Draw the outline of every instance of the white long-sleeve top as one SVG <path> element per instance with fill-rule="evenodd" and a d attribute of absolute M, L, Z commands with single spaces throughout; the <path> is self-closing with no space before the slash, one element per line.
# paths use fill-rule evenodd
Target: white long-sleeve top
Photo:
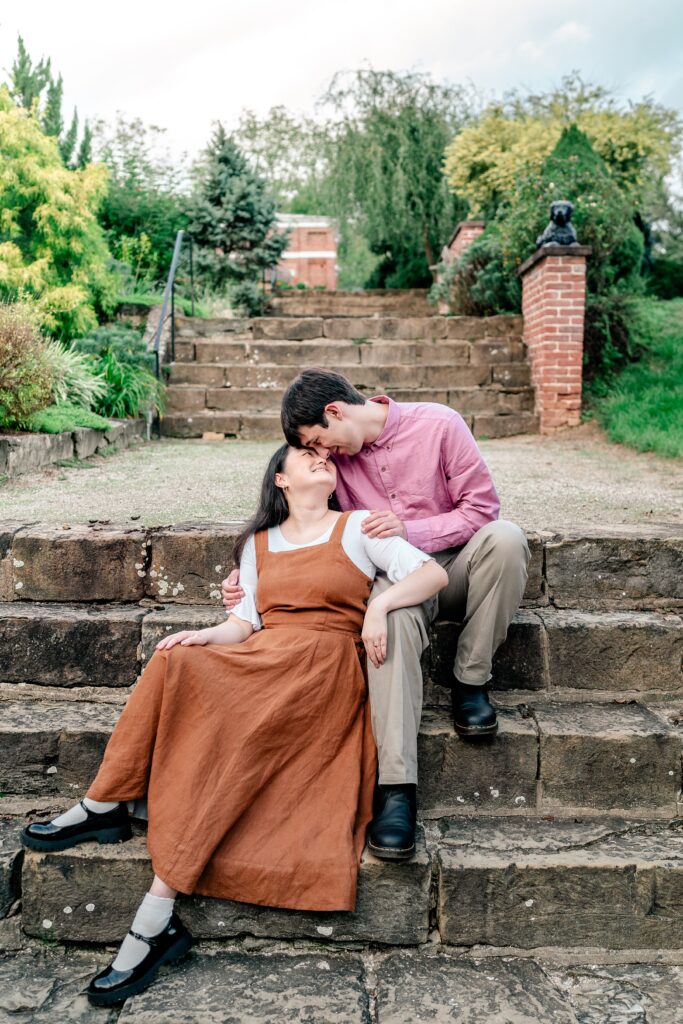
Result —
<path fill-rule="evenodd" d="M 369 578 L 374 579 L 378 571 L 382 571 L 395 584 L 426 562 L 432 557 L 415 547 L 401 537 L 371 538 L 361 532 L 361 523 L 369 514 L 368 510 L 355 510 L 349 516 L 342 535 L 342 546 L 347 555 Z M 256 607 L 256 596 L 258 576 L 254 538 L 253 534 L 246 542 L 240 562 L 240 585 L 244 591 L 244 597 L 229 613 L 251 623 L 255 631 L 263 626 Z M 279 526 L 268 529 L 268 550 L 273 551 L 284 551 L 323 544 L 329 541 L 335 522 L 325 533 L 307 544 L 293 544 L 286 540 Z"/>

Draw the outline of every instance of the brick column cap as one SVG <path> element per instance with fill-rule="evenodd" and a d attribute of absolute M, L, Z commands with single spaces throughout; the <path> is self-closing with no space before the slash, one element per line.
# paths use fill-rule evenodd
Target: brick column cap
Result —
<path fill-rule="evenodd" d="M 479 227 L 484 229 L 487 223 L 483 220 L 464 220 L 457 224 L 452 235 L 447 243 L 446 248 L 449 248 L 453 243 L 463 228 L 470 227 Z"/>
<path fill-rule="evenodd" d="M 582 256 L 587 257 L 591 255 L 593 250 L 591 246 L 583 245 L 576 243 L 565 245 L 552 244 L 540 247 L 526 260 L 521 264 L 517 271 L 517 276 L 522 276 L 534 266 L 543 259 L 548 256 Z"/>

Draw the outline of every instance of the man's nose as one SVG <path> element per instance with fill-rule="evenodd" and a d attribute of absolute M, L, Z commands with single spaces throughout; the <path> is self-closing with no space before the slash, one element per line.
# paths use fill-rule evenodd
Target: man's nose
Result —
<path fill-rule="evenodd" d="M 330 449 L 324 446 L 320 445 L 315 445 L 311 447 L 313 447 L 316 453 L 323 461 L 327 461 L 329 457 L 330 453 Z"/>

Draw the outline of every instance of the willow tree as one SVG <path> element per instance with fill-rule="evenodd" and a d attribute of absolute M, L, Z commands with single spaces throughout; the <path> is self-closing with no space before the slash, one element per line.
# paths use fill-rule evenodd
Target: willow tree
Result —
<path fill-rule="evenodd" d="M 450 191 L 443 173 L 444 149 L 454 135 L 472 118 L 473 98 L 468 89 L 434 82 L 428 74 L 413 72 L 403 73 L 366 69 L 335 76 L 321 103 L 333 117 L 334 129 L 328 134 L 329 196 L 335 212 L 341 219 L 350 218 L 358 223 L 373 252 L 382 257 L 373 283 L 395 286 L 425 285 L 431 281 L 429 267 L 435 263 L 457 220 L 465 213 L 464 203 Z"/>

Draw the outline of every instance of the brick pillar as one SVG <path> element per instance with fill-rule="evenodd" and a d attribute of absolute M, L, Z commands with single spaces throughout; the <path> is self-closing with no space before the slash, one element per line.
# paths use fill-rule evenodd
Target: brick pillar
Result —
<path fill-rule="evenodd" d="M 524 321 L 524 337 L 531 366 L 532 383 L 536 390 L 536 411 L 539 415 L 541 433 L 548 433 L 564 426 L 575 426 L 580 422 L 585 298 L 586 259 L 592 251 L 590 247 L 575 244 L 570 246 L 548 245 L 539 249 L 521 265 L 518 272 L 522 281 L 522 309 Z"/>

